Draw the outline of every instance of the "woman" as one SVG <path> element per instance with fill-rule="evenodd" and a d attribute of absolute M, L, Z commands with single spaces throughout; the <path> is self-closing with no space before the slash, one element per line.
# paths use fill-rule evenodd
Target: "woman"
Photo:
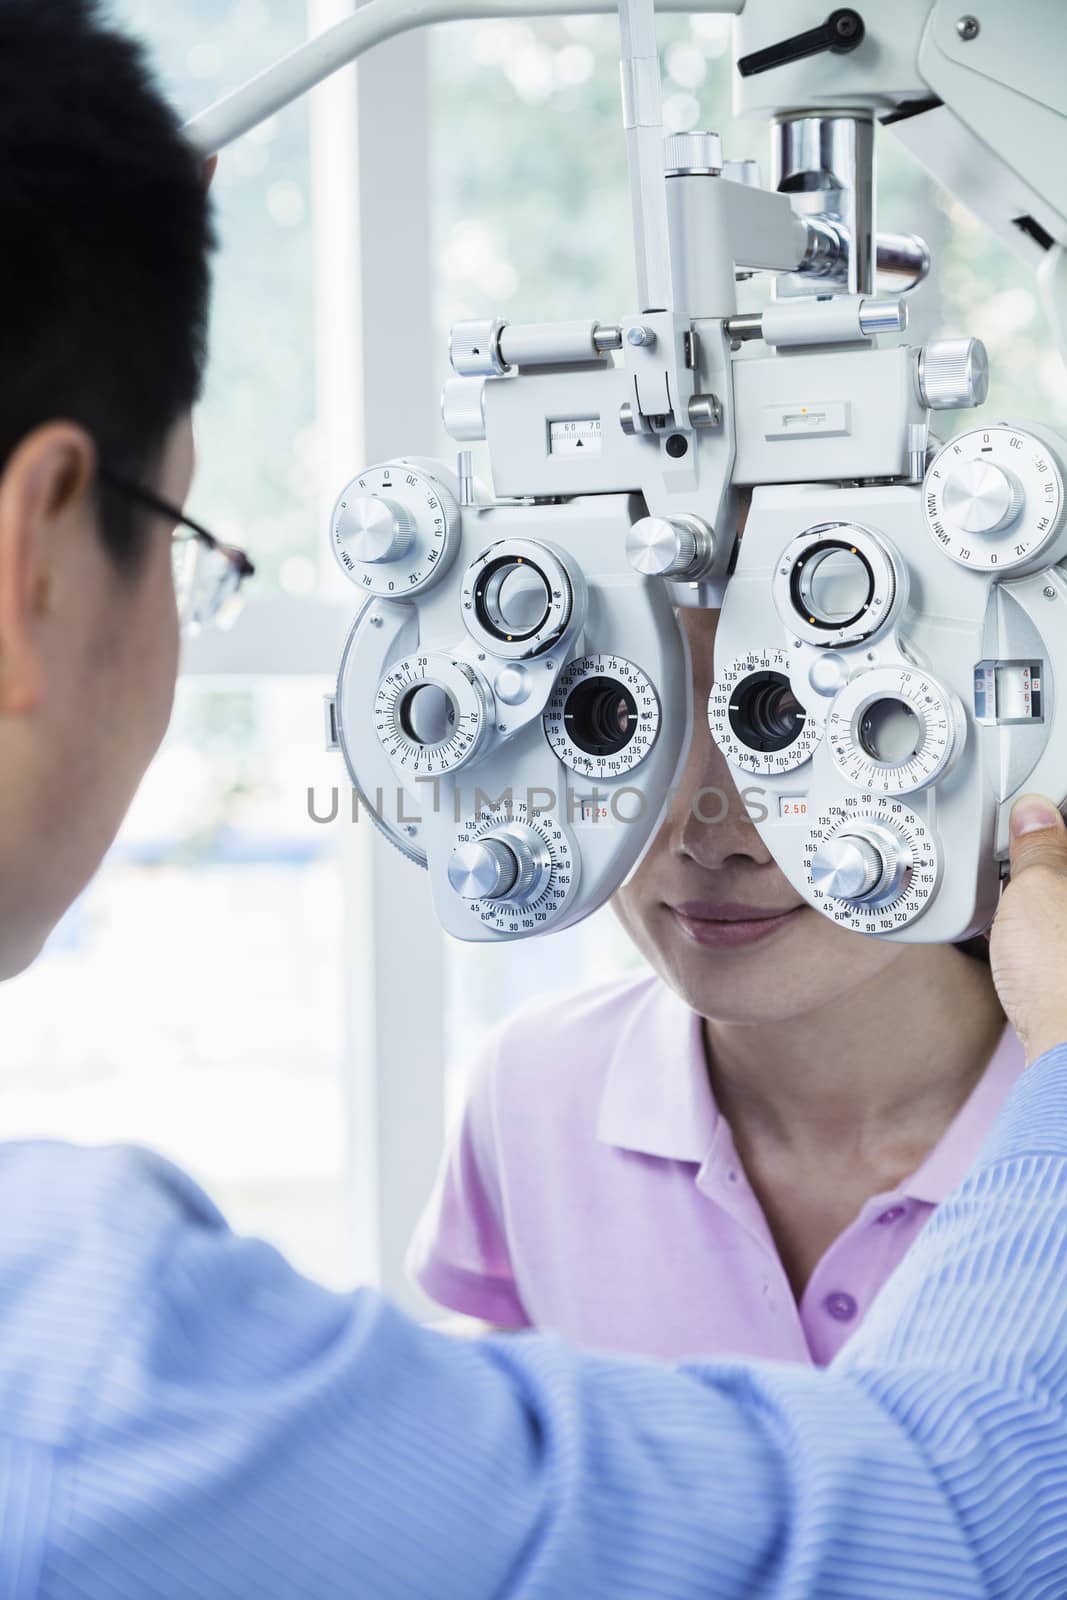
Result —
<path fill-rule="evenodd" d="M 638 870 L 615 898 L 617 913 L 653 972 L 525 1008 L 496 1029 L 477 1064 L 466 1112 L 410 1252 L 413 1275 L 437 1302 L 504 1327 L 538 1326 L 590 1345 L 667 1357 L 752 1353 L 825 1364 L 843 1345 L 939 1201 L 962 1177 L 1024 1062 L 1022 1048 L 1001 1012 L 986 961 L 959 947 L 883 942 L 840 928 L 808 905 L 778 869 L 748 816 L 698 709 L 690 752 L 672 809 Z M 697 709 L 708 699 L 717 613 L 686 610 Z M 730 812 L 720 823 L 702 822 L 692 801 L 702 787 L 730 794 Z"/>

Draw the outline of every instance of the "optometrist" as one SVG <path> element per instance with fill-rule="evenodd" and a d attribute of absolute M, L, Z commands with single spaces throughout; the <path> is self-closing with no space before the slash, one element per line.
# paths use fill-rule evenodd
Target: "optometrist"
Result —
<path fill-rule="evenodd" d="M 533 1600 L 751 1600 L 751 1596 L 906 1600 L 1067 1595 L 1067 836 L 1057 810 L 1035 796 L 1014 810 L 1013 875 L 992 935 L 992 967 L 1003 1003 L 1032 1063 L 1010 1096 L 968 1178 L 940 1207 L 842 1355 L 824 1371 L 764 1362 L 712 1361 L 680 1367 L 592 1356 L 538 1335 L 457 1342 L 411 1323 L 373 1292 L 335 1295 L 297 1275 L 271 1247 L 234 1236 L 208 1198 L 182 1173 L 148 1153 L 36 1143 L 0 1143 L 0 1594 L 7 1600 L 336 1600 Z M 102 21 L 92 0 L 4 0 L 0 7 L 0 177 L 6 233 L 0 264 L 5 356 L 0 415 L 0 977 L 21 971 L 95 870 L 168 723 L 182 615 L 207 622 L 247 576 L 251 563 L 181 515 L 193 468 L 189 413 L 200 384 L 211 228 L 202 175 L 133 45 Z"/>

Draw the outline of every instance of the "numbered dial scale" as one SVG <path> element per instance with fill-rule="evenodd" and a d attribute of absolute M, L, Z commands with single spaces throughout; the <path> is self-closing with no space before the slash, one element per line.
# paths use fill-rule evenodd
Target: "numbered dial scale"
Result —
<path fill-rule="evenodd" d="M 570 769 L 584 775 L 607 778 L 622 775 L 634 769 L 651 750 L 660 728 L 660 704 L 650 679 L 636 664 L 614 654 L 602 653 L 575 658 L 561 671 L 543 717 L 544 732 L 553 750 Z"/>
<path fill-rule="evenodd" d="M 576 891 L 580 861 L 560 820 L 544 814 L 529 818 L 525 802 L 518 802 L 513 809 L 513 820 L 506 821 L 486 811 L 463 822 L 448 870 L 449 882 L 455 892 L 467 900 L 471 915 L 500 933 L 522 935 L 541 930 L 559 917 Z M 482 882 L 500 892 L 490 895 L 478 895 Z"/>
<path fill-rule="evenodd" d="M 804 849 L 803 864 L 813 905 L 837 923 L 854 931 L 881 935 L 912 922 L 922 913 L 938 885 L 939 863 L 934 839 L 923 821 L 903 803 L 889 796 L 864 793 L 827 808 L 811 828 Z"/>
<path fill-rule="evenodd" d="M 459 508 L 450 492 L 426 473 L 401 461 L 369 468 L 349 483 L 336 503 L 331 518 L 331 547 L 341 568 L 364 594 L 399 598 L 426 588 L 448 567 L 454 555 L 459 531 Z"/>
<path fill-rule="evenodd" d="M 790 685 L 788 652 L 778 647 L 739 656 L 718 672 L 708 699 L 707 714 L 711 735 L 730 763 L 751 772 L 767 775 L 796 769 L 809 759 L 823 735 L 820 720 L 809 716 L 793 695 Z"/>
<path fill-rule="evenodd" d="M 878 790 L 889 795 L 919 791 L 946 774 L 959 755 L 966 736 L 966 720 L 955 696 L 917 668 L 885 667 L 862 672 L 838 692 L 831 704 L 826 723 L 827 742 L 832 758 L 844 778 L 857 788 Z"/>
<path fill-rule="evenodd" d="M 478 672 L 466 662 L 434 654 L 415 654 L 402 658 L 380 681 L 373 708 L 375 733 L 397 770 L 422 775 L 437 775 L 454 772 L 473 759 L 485 743 L 494 721 L 494 704 L 491 689 Z"/>
<path fill-rule="evenodd" d="M 1031 433 L 1001 425 L 965 433 L 943 448 L 931 464 L 924 483 L 924 512 L 929 531 L 946 555 L 967 568 L 991 572 L 1040 564 L 1051 555 L 1050 548 L 1060 524 L 1064 495 L 1061 471 L 1048 445 Z"/>

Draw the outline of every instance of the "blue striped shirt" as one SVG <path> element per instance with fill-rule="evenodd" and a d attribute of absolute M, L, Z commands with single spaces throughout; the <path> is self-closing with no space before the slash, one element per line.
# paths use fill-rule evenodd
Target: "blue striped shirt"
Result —
<path fill-rule="evenodd" d="M 981 1597 L 1058 1600 L 1067 1595 L 1067 1044 L 1043 1057 L 1014 1090 L 969 1180 L 939 1209 L 845 1351 L 828 1370 L 724 1360 L 676 1367 L 583 1354 L 534 1334 L 458 1342 L 412 1324 L 371 1291 L 342 1297 L 301 1278 L 267 1245 L 233 1236 L 210 1201 L 181 1173 L 146 1153 L 37 1144 L 0 1146 L 0 1597 L 42 1600 L 292 1600 L 477 1600 L 481 1597 L 668 1599 L 977 1600 Z"/>

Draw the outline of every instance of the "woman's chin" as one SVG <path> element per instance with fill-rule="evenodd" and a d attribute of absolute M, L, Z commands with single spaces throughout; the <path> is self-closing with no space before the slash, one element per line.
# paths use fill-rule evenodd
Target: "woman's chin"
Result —
<path fill-rule="evenodd" d="M 786 1020 L 818 1003 L 824 989 L 827 1001 L 840 991 L 840 952 L 819 951 L 825 918 L 805 904 L 765 929 L 691 928 L 668 906 L 661 907 L 655 941 L 660 958 L 657 967 L 692 1008 L 708 1018 L 745 1024 Z"/>

